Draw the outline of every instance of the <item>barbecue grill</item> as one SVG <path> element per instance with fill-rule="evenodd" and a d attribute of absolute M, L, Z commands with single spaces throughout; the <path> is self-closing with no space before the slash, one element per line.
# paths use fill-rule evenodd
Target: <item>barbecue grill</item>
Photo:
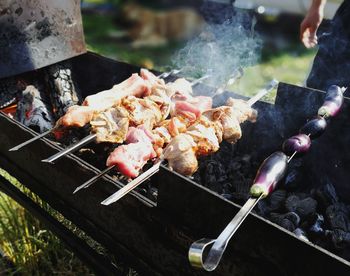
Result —
<path fill-rule="evenodd" d="M 203 237 L 216 237 L 239 210 L 240 206 L 227 200 L 223 197 L 194 181 L 169 170 L 163 164 L 147 185 L 157 188 L 157 196 L 149 197 L 140 190 L 134 191 L 115 204 L 108 206 L 103 206 L 99 203 L 122 186 L 110 176 L 106 176 L 90 187 L 74 195 L 72 193 L 82 182 L 94 176 L 100 169 L 75 154 L 66 156 L 54 165 L 41 163 L 42 159 L 62 149 L 60 145 L 45 138 L 29 145 L 16 152 L 9 152 L 8 149 L 32 137 L 36 133 L 1 112 L 0 117 L 0 166 L 18 179 L 27 187 L 89 235 L 104 246 L 112 253 L 146 275 L 202 275 L 207 274 L 191 267 L 187 258 L 188 249 L 192 242 Z M 322 248 L 297 238 L 292 234 L 279 226 L 253 213 L 247 219 L 232 239 L 218 268 L 211 274 L 216 275 L 303 275 L 331 274 L 346 275 L 350 272 L 350 262 Z M 255 106 L 259 113 L 258 121 L 254 124 L 244 124 L 243 129 L 244 135 L 236 146 L 235 155 L 255 153 L 256 162 L 260 162 L 269 154 L 279 148 L 283 140 L 296 132 L 306 119 L 315 114 L 323 99 L 324 92 L 280 83 L 274 105 L 259 101 Z M 346 97 L 344 108 L 310 152 L 303 159 L 303 169 L 314 175 L 333 175 L 339 194 L 346 199 L 350 197 L 350 187 L 346 185 L 350 170 L 346 148 L 346 144 L 349 138 L 349 101 Z M 90 52 L 70 59 L 74 80 L 85 96 L 106 89 L 128 77 L 131 73 L 140 71 L 138 67 L 115 61 Z M 1 177 L 1 189 L 42 219 L 84 260 L 100 274 L 113 273 L 114 267 L 51 217 L 32 202 L 10 183 Z M 202 93 L 210 93 L 213 89 L 202 84 L 195 88 Z M 219 103 L 228 95 L 224 93 L 214 98 L 214 102 Z"/>

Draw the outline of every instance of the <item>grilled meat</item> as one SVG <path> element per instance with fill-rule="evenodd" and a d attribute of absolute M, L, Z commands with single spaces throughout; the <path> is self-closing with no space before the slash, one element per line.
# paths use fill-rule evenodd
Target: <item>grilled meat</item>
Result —
<path fill-rule="evenodd" d="M 94 114 L 90 122 L 91 126 L 91 132 L 97 134 L 96 141 L 97 143 L 101 142 L 122 143 L 125 141 L 129 127 L 130 116 L 127 110 L 123 107 L 117 107 L 115 108 L 111 108 L 106 111 Z"/>
<path fill-rule="evenodd" d="M 138 126 L 142 125 L 147 129 L 151 130 L 162 121 L 162 116 L 160 108 L 155 102 L 151 101 L 148 97 L 143 99 L 132 96 L 127 96 L 121 100 L 121 104 L 102 112 L 94 113 L 90 122 L 92 130 L 92 132 L 97 134 L 96 142 L 103 142 L 122 143 L 125 141 L 129 126 Z"/>
<path fill-rule="evenodd" d="M 232 107 L 232 111 L 237 119 L 238 119 L 239 123 L 244 123 L 242 122 L 249 120 L 247 121 L 255 122 L 257 118 L 257 111 L 249 106 L 246 101 L 239 99 L 230 98 L 227 100 L 226 105 Z"/>
<path fill-rule="evenodd" d="M 245 101 L 237 99 L 229 98 L 227 102 L 227 105 L 208 110 L 203 113 L 203 116 L 207 117 L 211 121 L 219 120 L 221 122 L 223 129 L 223 139 L 231 143 L 236 143 L 238 139 L 240 139 L 242 135 L 240 124 L 247 120 L 255 122 L 257 117 L 257 112 L 248 105 Z"/>
<path fill-rule="evenodd" d="M 122 99 L 121 105 L 129 112 L 130 116 L 130 123 L 135 126 L 144 125 L 147 129 L 151 130 L 158 124 L 162 121 L 163 116 L 158 105 L 154 102 L 149 99 L 145 98 L 146 99 L 138 98 L 133 96 L 129 96 Z"/>
<path fill-rule="evenodd" d="M 140 77 L 136 74 L 133 74 L 130 78 L 119 84 L 114 86 L 109 90 L 103 91 L 93 95 L 87 97 L 84 102 L 82 106 L 73 106 L 68 109 L 65 115 L 58 120 L 57 126 L 62 125 L 66 127 L 82 127 L 86 124 L 89 123 L 92 118 L 94 112 L 100 112 L 119 104 L 122 98 L 132 95 L 133 96 L 141 96 L 145 93 L 150 89 L 146 82 Z"/>
<path fill-rule="evenodd" d="M 177 100 L 186 100 L 193 97 L 192 96 L 193 94 L 192 87 L 191 83 L 186 80 L 187 79 L 181 78 L 179 78 L 172 82 L 167 83 L 166 87 L 167 95 L 176 101 Z"/>
<path fill-rule="evenodd" d="M 198 163 L 196 155 L 196 144 L 192 136 L 188 134 L 182 133 L 172 139 L 171 141 L 165 149 L 163 154 L 164 158 L 168 160 L 169 164 L 169 168 L 183 175 L 192 175 L 196 171 L 198 167 Z"/>
<path fill-rule="evenodd" d="M 139 126 L 138 128 L 130 127 L 128 133 L 126 141 L 128 144 L 117 147 L 110 155 L 107 160 L 106 165 L 109 166 L 115 165 L 118 171 L 127 177 L 134 178 L 138 176 L 141 169 L 147 162 L 149 160 L 157 156 L 153 148 L 152 142 L 153 140 L 151 135 L 145 127 Z"/>
<path fill-rule="evenodd" d="M 168 160 L 170 168 L 184 175 L 191 175 L 198 169 L 198 162 L 194 162 L 197 157 L 210 154 L 216 152 L 219 148 L 219 144 L 223 139 L 231 143 L 235 143 L 242 136 L 240 125 L 240 123 L 246 120 L 250 120 L 255 121 L 257 114 L 248 104 L 240 100 L 229 99 L 230 106 L 223 106 L 205 111 L 192 125 L 188 127 L 186 132 L 178 135 L 170 141 L 164 151 L 164 158 Z M 189 143 L 189 137 L 191 137 L 193 144 Z"/>

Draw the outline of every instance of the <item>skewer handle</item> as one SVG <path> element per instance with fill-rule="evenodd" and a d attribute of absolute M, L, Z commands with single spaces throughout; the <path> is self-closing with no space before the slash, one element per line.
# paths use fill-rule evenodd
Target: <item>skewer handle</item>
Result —
<path fill-rule="evenodd" d="M 95 134 L 91 134 L 79 141 L 79 142 L 68 147 L 52 156 L 46 159 L 43 159 L 42 162 L 51 163 L 55 163 L 53 162 L 68 154 L 73 152 L 86 144 L 96 139 L 95 138 L 98 136 Z"/>
<path fill-rule="evenodd" d="M 197 241 L 192 244 L 189 250 L 188 257 L 190 262 L 192 266 L 199 268 L 205 269 L 207 271 L 213 271 L 217 267 L 230 240 L 233 235 L 248 215 L 253 209 L 258 202 L 262 198 L 262 194 L 260 197 L 256 198 L 251 197 L 247 201 L 236 215 L 226 227 L 222 232 L 217 239 L 213 240 L 209 239 L 202 239 Z M 208 254 L 207 258 L 203 261 L 203 255 L 206 248 L 212 244 L 213 244 Z"/>
<path fill-rule="evenodd" d="M 100 203 L 103 205 L 107 206 L 117 201 L 134 189 L 141 184 L 147 179 L 159 171 L 160 163 L 161 165 L 162 160 L 160 160 L 156 163 L 149 169 L 133 180 L 127 184 L 122 188 Z"/>
<path fill-rule="evenodd" d="M 80 190 L 84 188 L 87 188 L 94 183 L 99 179 L 102 177 L 114 168 L 115 168 L 115 165 L 108 167 L 104 170 L 102 171 L 98 174 L 82 184 L 83 185 L 78 186 L 74 191 L 73 194 L 77 193 Z"/>
<path fill-rule="evenodd" d="M 11 151 L 16 151 L 25 146 L 29 144 L 46 136 L 51 133 L 52 130 L 48 130 L 48 131 L 42 133 L 16 146 L 8 150 Z"/>

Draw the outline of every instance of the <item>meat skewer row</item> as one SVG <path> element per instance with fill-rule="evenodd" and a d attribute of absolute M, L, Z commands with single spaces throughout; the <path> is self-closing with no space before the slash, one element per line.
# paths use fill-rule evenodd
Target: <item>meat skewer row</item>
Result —
<path fill-rule="evenodd" d="M 145 161 L 156 156 L 160 156 L 160 151 L 163 147 L 164 139 L 170 141 L 171 137 L 177 135 L 181 125 L 186 129 L 185 122 L 188 126 L 195 121 L 200 116 L 203 111 L 212 108 L 212 98 L 202 96 L 192 97 L 186 96 L 183 94 L 180 95 L 178 90 L 176 98 L 177 97 L 181 96 L 181 99 L 185 98 L 191 101 L 185 101 L 177 99 L 172 109 L 171 114 L 176 117 L 162 121 L 160 126 L 156 128 L 157 132 L 156 135 L 158 138 L 155 142 L 155 147 L 156 155 L 152 154 L 148 151 L 145 155 Z M 136 155 L 140 153 L 145 153 L 145 149 L 150 149 L 149 145 L 152 145 L 153 141 L 153 134 L 148 134 L 149 139 L 141 139 L 140 143 L 147 143 L 138 148 L 132 145 L 128 152 L 134 152 Z M 75 193 L 83 188 L 87 188 L 105 174 L 115 167 L 113 166 L 106 169 L 102 172 L 76 188 Z M 150 133 L 152 128 L 141 122 L 140 124 L 133 124 L 146 132 L 146 134 Z M 129 137 L 133 136 L 133 134 L 128 134 L 135 128 L 128 128 L 128 133 L 125 141 L 130 143 Z M 125 145 L 118 147 L 118 149 L 126 154 L 128 153 L 124 150 Z M 141 167 L 130 176 L 135 178 L 138 174 L 138 171 L 144 164 Z M 137 137 L 133 139 L 133 143 L 139 142 Z M 182 117 L 182 122 L 178 121 L 178 117 Z M 92 125 L 96 124 L 92 121 Z M 120 163 L 124 163 L 122 159 Z M 121 171 L 123 171 L 123 167 L 121 167 Z M 99 117 L 105 117 L 104 115 Z M 140 133 L 139 131 L 134 133 Z M 181 82 L 184 82 L 180 79 Z"/>
<path fill-rule="evenodd" d="M 8 150 L 11 151 L 16 151 L 25 146 L 48 135 L 57 129 L 62 124 L 66 124 L 66 126 L 75 125 L 81 126 L 91 115 L 91 107 L 84 107 L 72 106 L 69 112 L 67 112 L 71 115 L 62 118 L 56 125 L 53 129 L 49 130 L 38 135 Z M 138 95 L 142 91 L 142 87 L 147 91 L 147 85 L 141 81 L 139 76 L 137 74 L 133 74 L 130 78 L 119 84 L 115 85 L 109 90 L 103 91 L 97 94 L 107 96 L 115 95 L 117 98 L 111 102 L 114 104 L 122 97 L 128 94 L 132 88 L 139 88 L 134 91 L 130 92 L 134 95 Z M 75 123 L 71 123 L 72 121 L 72 114 L 77 114 L 79 115 L 78 111 L 83 111 L 83 114 L 85 114 L 85 118 L 79 120 Z M 96 108 L 101 109 L 101 103 L 93 101 L 96 98 L 90 98 L 88 96 L 84 103 L 85 104 L 92 103 Z M 175 75 L 181 72 L 181 70 L 173 70 L 170 72 L 161 74 L 160 77 L 166 78 L 171 75 Z M 107 109 L 110 104 L 108 101 L 104 101 L 105 106 L 103 108 Z M 141 83 L 144 86 L 139 87 Z M 122 93 L 118 93 L 122 90 Z M 141 71 L 144 72 L 144 70 Z"/>
<path fill-rule="evenodd" d="M 152 175 L 158 171 L 160 164 L 166 154 L 167 149 L 165 149 L 165 152 L 162 158 L 148 170 L 132 181 L 100 203 L 104 205 L 109 205 L 115 202 L 142 183 L 147 177 L 143 175 Z M 188 168 L 188 167 L 192 168 L 197 166 L 197 160 L 193 161 L 194 160 L 193 155 L 195 156 L 195 151 L 194 154 L 189 150 L 192 150 L 191 146 L 193 138 L 190 136 L 186 136 L 183 138 L 180 134 L 172 140 L 175 141 L 181 139 L 185 140 L 185 144 L 184 149 L 188 149 L 189 160 L 192 160 L 193 164 L 192 165 L 190 161 L 190 166 L 186 167 L 186 165 L 183 167 Z M 265 95 L 276 87 L 278 83 L 276 80 L 273 80 L 266 88 L 262 90 L 252 98 L 246 102 L 246 107 L 250 107 Z M 200 147 L 200 153 L 208 154 L 218 149 L 218 145 L 217 147 L 213 142 L 214 147 Z M 238 137 L 235 137 L 235 133 L 233 131 L 230 137 L 228 134 L 227 138 L 233 139 L 232 142 L 235 142 Z M 236 115 L 235 119 L 239 118 L 243 121 L 249 118 L 242 114 L 242 117 Z M 222 120 L 226 122 L 224 124 L 228 126 L 228 121 L 230 120 L 225 121 L 226 117 L 222 117 L 217 119 Z M 168 156 L 169 164 L 172 157 L 172 149 Z M 192 130 L 201 132 L 196 124 Z M 233 129 L 227 126 L 226 130 L 231 130 Z M 215 112 L 207 111 L 211 114 L 215 114 Z M 222 133 L 222 137 L 226 137 L 223 131 Z M 211 131 L 216 128 L 212 126 L 210 131 Z M 181 157 L 186 159 L 186 154 Z M 178 146 L 182 147 L 180 142 Z M 175 159 L 178 157 L 174 154 Z M 235 109 L 231 108 L 232 112 Z M 215 137 L 216 136 L 218 132 L 216 131 Z M 171 148 L 170 144 L 167 146 Z M 185 172 L 187 172 L 186 170 L 185 168 Z M 218 107 L 221 108 L 223 107 Z M 219 122 L 214 122 L 217 123 Z"/>
<path fill-rule="evenodd" d="M 260 199 L 265 198 L 274 191 L 278 183 L 283 177 L 287 169 L 288 164 L 297 153 L 305 153 L 310 147 L 310 140 L 318 137 L 323 133 L 327 125 L 325 119 L 334 116 L 340 111 L 343 101 L 343 94 L 344 90 L 336 86 L 331 86 L 327 91 L 324 103 L 318 111 L 318 117 L 306 123 L 300 130 L 300 134 L 292 137 L 286 140 L 282 147 L 284 152 L 278 151 L 273 153 L 263 161 L 257 172 L 256 176 L 250 190 L 251 196 L 236 215 L 216 239 L 202 239 L 197 241 L 192 244 L 189 250 L 189 260 L 192 266 L 204 269 L 208 271 L 213 271 L 219 263 L 229 241 L 233 235 L 237 230 L 244 220 L 253 209 Z M 203 262 L 203 256 L 204 252 L 209 245 L 213 245 L 212 246 Z M 289 158 L 286 154 L 290 154 Z"/>
<path fill-rule="evenodd" d="M 134 125 L 145 124 L 150 130 L 162 120 L 164 120 L 168 115 L 172 106 L 170 98 L 175 95 L 179 94 L 183 97 L 193 100 L 197 100 L 191 96 L 192 90 L 191 83 L 183 79 L 178 79 L 174 82 L 166 86 L 164 82 L 147 70 L 144 69 L 140 71 L 142 76 L 150 85 L 150 94 L 144 98 L 138 98 L 129 95 L 118 100 L 118 106 L 112 107 L 107 111 L 104 112 L 94 113 L 88 118 L 92 125 L 93 133 L 86 137 L 76 144 L 70 146 L 50 157 L 46 159 L 42 160 L 42 162 L 52 163 L 67 154 L 72 152 L 86 144 L 97 139 L 98 142 L 106 141 L 120 143 L 125 139 L 129 123 L 127 122 L 132 121 Z M 77 118 L 81 115 L 86 119 L 85 113 L 76 113 L 74 109 L 70 115 L 61 121 L 72 123 L 69 116 Z M 105 139 L 110 133 L 113 139 Z M 120 104 L 127 109 L 127 113 L 120 105 Z M 86 122 L 85 119 L 78 121 L 79 122 Z M 170 93 L 170 97 L 166 94 Z"/>

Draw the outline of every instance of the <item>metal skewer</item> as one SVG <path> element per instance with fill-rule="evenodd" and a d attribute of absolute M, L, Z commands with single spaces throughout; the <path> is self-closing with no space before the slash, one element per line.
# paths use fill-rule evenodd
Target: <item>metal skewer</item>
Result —
<path fill-rule="evenodd" d="M 90 186 L 106 174 L 116 166 L 114 165 L 112 166 L 111 166 L 102 171 L 92 178 L 76 188 L 73 192 L 74 195 L 76 193 L 80 190 L 86 188 Z M 146 174 L 147 175 L 149 170 L 151 172 L 156 169 L 158 169 L 152 175 L 158 171 L 159 169 L 160 163 L 164 160 L 160 159 L 159 165 L 155 164 L 148 170 L 143 173 L 142 175 Z M 140 181 L 134 188 L 141 184 L 146 179 L 141 178 L 141 176 L 140 176 L 136 178 L 131 182 L 126 185 L 128 185 L 132 184 L 132 186 L 134 182 Z M 196 80 L 191 83 L 191 86 L 195 86 L 197 84 L 201 81 L 210 77 L 209 75 L 206 75 Z"/>
<path fill-rule="evenodd" d="M 32 143 L 50 134 L 54 129 L 49 130 L 34 137 L 8 150 L 11 151 L 16 151 L 27 145 Z M 166 78 L 170 76 L 171 75 L 175 75 L 179 74 L 182 70 L 182 69 L 174 69 L 168 72 L 164 72 L 157 77 L 162 78 Z"/>
<path fill-rule="evenodd" d="M 33 142 L 46 136 L 51 133 L 52 130 L 48 130 L 48 131 L 42 133 L 16 146 L 8 150 L 11 151 L 16 151 L 25 146 Z"/>
<path fill-rule="evenodd" d="M 253 209 L 259 201 L 263 196 L 262 193 L 258 198 L 250 197 L 242 207 L 236 215 L 226 227 L 217 239 L 208 239 L 204 238 L 193 243 L 190 248 L 188 255 L 190 263 L 194 266 L 199 268 L 203 268 L 207 271 L 213 271 L 218 265 L 227 246 L 229 241 L 233 235 L 248 215 Z M 213 245 L 211 248 L 205 261 L 203 263 L 203 254 L 206 248 L 213 243 Z"/>
<path fill-rule="evenodd" d="M 195 242 L 190 246 L 188 257 L 190 262 L 192 266 L 205 269 L 207 271 L 212 271 L 216 268 L 220 261 L 229 241 L 233 235 L 248 215 L 259 201 L 261 199 L 265 196 L 262 192 L 258 197 L 251 196 L 236 215 L 226 227 L 217 239 L 202 239 Z M 205 260 L 203 261 L 204 252 L 209 245 L 213 245 L 212 246 Z M 288 163 L 292 160 L 297 153 L 296 151 L 288 157 L 287 162 Z M 309 132 L 308 136 L 312 135 Z M 254 96 L 251 100 L 253 101 Z"/>
<path fill-rule="evenodd" d="M 157 163 L 153 165 L 150 169 L 146 171 L 138 177 L 136 178 L 131 182 L 127 184 L 121 189 L 119 190 L 103 201 L 100 203 L 103 205 L 109 205 L 115 202 L 121 198 L 136 187 L 138 186 L 149 177 L 159 171 L 160 164 L 164 160 L 160 159 Z M 247 102 L 249 106 L 251 106 L 256 103 L 260 99 L 275 88 L 278 84 L 279 83 L 277 80 L 273 79 L 266 87 L 257 93 L 254 97 L 250 98 Z M 254 203 L 254 205 L 249 211 L 254 207 L 256 203 Z M 243 221 L 245 217 L 241 220 Z"/>
<path fill-rule="evenodd" d="M 103 205 L 109 205 L 117 201 L 124 196 L 148 179 L 153 175 L 158 172 L 162 161 L 162 159 L 160 159 L 149 169 L 130 182 L 122 188 L 100 203 Z"/>
<path fill-rule="evenodd" d="M 84 188 L 88 188 L 90 186 L 94 183 L 104 175 L 108 173 L 110 171 L 115 168 L 115 165 L 114 165 L 107 167 L 107 168 L 99 173 L 95 176 L 90 179 L 81 185 L 76 188 L 73 192 L 73 194 L 77 193 L 80 190 Z"/>
<path fill-rule="evenodd" d="M 51 163 L 53 163 L 58 159 L 68 154 L 73 152 L 78 149 L 84 145 L 89 143 L 94 140 L 97 136 L 97 134 L 90 134 L 81 140 L 77 143 L 70 146 L 61 151 L 46 159 L 43 159 L 42 162 Z"/>

